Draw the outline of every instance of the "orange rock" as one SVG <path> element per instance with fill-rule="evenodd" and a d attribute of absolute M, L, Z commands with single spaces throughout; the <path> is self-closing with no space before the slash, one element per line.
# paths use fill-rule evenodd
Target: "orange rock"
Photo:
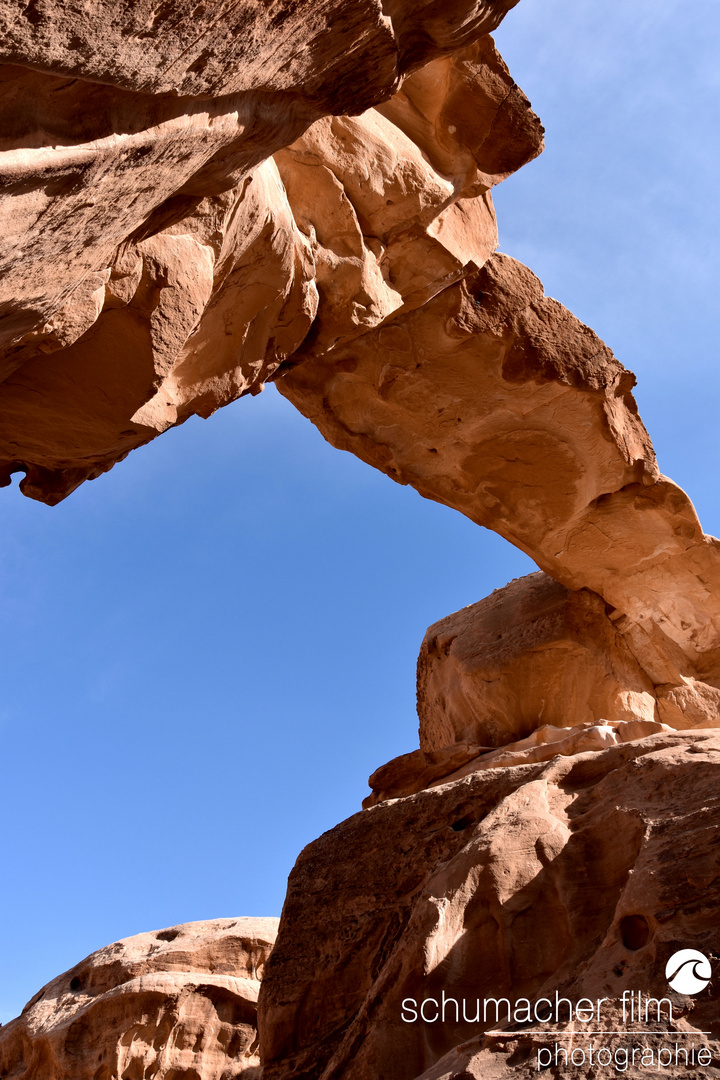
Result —
<path fill-rule="evenodd" d="M 182 1076 L 198 1080 L 255 1080 L 260 1077 L 256 1024 L 256 1005 L 260 981 L 276 935 L 278 919 L 240 918 L 191 923 L 128 938 L 103 948 L 45 986 L 26 1006 L 21 1016 L 0 1029 L 0 1075 L 6 1080 L 111 1080 L 116 1077 L 153 1077 L 157 1080 L 178 1080 Z"/>
<path fill-rule="evenodd" d="M 358 112 L 380 98 L 389 96 L 401 75 L 494 29 L 517 0 L 435 0 L 420 6 L 397 0 L 385 6 L 374 0 L 350 0 L 342 5 L 325 0 L 310 7 L 283 0 L 267 5 L 238 6 L 233 0 L 224 0 L 207 7 L 190 0 L 176 0 L 160 7 L 128 0 L 98 0 L 92 11 L 68 6 L 60 0 L 7 0 L 0 14 L 0 62 L 61 73 L 135 91 L 209 97 L 241 91 L 253 91 L 302 96 L 318 104 L 322 112 Z"/>
<path fill-rule="evenodd" d="M 470 46 L 429 64 L 409 77 L 390 101 L 357 117 L 329 117 L 315 124 L 291 146 L 275 155 L 297 223 L 313 245 L 321 300 L 317 318 L 302 356 L 319 355 L 383 322 L 417 307 L 485 262 L 498 245 L 490 188 L 542 152 L 544 130 L 487 35 Z"/>
<path fill-rule="evenodd" d="M 590 751 L 601 751 L 612 745 L 634 741 L 655 733 L 673 731 L 672 726 L 653 721 L 638 719 L 611 724 L 604 720 L 570 727 L 540 726 L 524 739 L 511 742 L 499 749 L 489 750 L 462 744 L 428 752 L 421 750 L 396 758 L 373 773 L 369 779 L 373 793 L 362 802 L 366 810 L 380 802 L 417 793 L 427 788 L 446 784 L 486 769 L 504 768 L 550 760 L 558 756 L 571 756 Z"/>
<path fill-rule="evenodd" d="M 457 0 L 236 4 L 118 2 L 70 5 L 54 0 L 7 0 L 0 12 L 0 236 L 0 484 L 22 470 L 24 493 L 52 504 L 167 428 L 261 389 L 270 378 L 333 444 L 508 538 L 552 576 L 532 575 L 429 628 L 419 663 L 420 748 L 376 770 L 366 809 L 303 851 L 293 872 L 275 951 L 275 919 L 190 924 L 114 943 L 47 985 L 0 1034 L 0 1075 L 8 1080 L 228 1080 L 260 1076 L 256 1004 L 263 966 L 270 956 L 259 1009 L 264 1080 L 442 1080 L 536 1075 L 538 1041 L 515 1010 L 507 1023 L 498 1013 L 476 1021 L 417 1019 L 421 1001 L 525 1000 L 604 997 L 606 1022 L 619 1029 L 623 994 L 631 989 L 666 997 L 665 963 L 679 946 L 720 954 L 715 837 L 720 734 L 670 730 L 720 726 L 720 566 L 717 540 L 704 535 L 687 495 L 661 474 L 631 393 L 635 381 L 591 330 L 548 296 L 530 269 L 499 253 L 491 188 L 542 150 L 542 127 L 486 35 L 517 0 Z M 676 1028 L 703 1045 L 718 1003 L 713 986 L 693 1003 L 672 997 Z"/>
<path fill-rule="evenodd" d="M 590 1044 L 578 1034 L 589 1026 L 561 1014 L 542 1037 L 527 1034 L 527 1008 L 542 999 L 605 999 L 597 1028 L 630 1033 L 595 1038 L 594 1046 L 648 1042 L 647 1028 L 682 1032 L 675 1041 L 718 1050 L 717 1037 L 700 1034 L 716 1029 L 718 988 L 712 985 L 692 999 L 668 988 L 666 962 L 680 948 L 693 948 L 715 959 L 720 951 L 720 900 L 717 893 L 717 787 L 720 780 L 720 735 L 716 732 L 666 732 L 546 763 L 489 769 L 358 813 L 307 847 L 292 872 L 278 938 L 260 991 L 259 1014 L 264 1080 L 306 1080 L 323 1076 L 354 1080 L 447 1080 L 471 1077 L 523 1078 L 537 1075 L 537 1047 L 553 1040 L 555 1030 L 575 1032 L 571 1046 Z M 646 997 L 670 998 L 674 1019 L 640 1025 L 621 1018 L 622 992 L 640 989 Z M 444 997 L 459 1002 L 459 1020 L 452 1003 L 435 1019 Z M 492 998 L 511 1002 L 510 1024 L 503 1004 L 498 1016 Z M 558 1075 L 596 1076 L 589 1070 L 560 1069 Z M 476 1000 L 482 1002 L 479 1022 L 475 1022 Z M 426 999 L 425 1022 L 418 1012 Z"/>
<path fill-rule="evenodd" d="M 609 613 L 637 659 L 655 684 L 678 685 L 684 676 L 720 684 L 720 589 L 719 541 L 704 535 L 689 497 L 660 473 L 630 390 L 635 381 L 597 336 L 554 300 L 544 297 L 539 280 L 525 267 L 504 255 L 493 255 L 480 271 L 445 289 L 422 306 L 323 356 L 309 356 L 278 383 L 279 390 L 312 420 L 332 445 L 352 452 L 396 480 L 496 531 L 528 553 L 547 573 L 571 589 L 589 588 L 615 609 Z"/>
<path fill-rule="evenodd" d="M 402 98 L 356 116 L 325 117 L 304 79 L 302 92 L 243 90 L 212 98 L 129 92 L 126 73 L 103 86 L 8 64 L 0 75 L 0 102 L 15 118 L 0 157 L 8 176 L 7 197 L 0 198 L 0 221 L 7 248 L 0 258 L 0 481 L 24 470 L 23 493 L 53 504 L 173 424 L 210 412 L 246 393 L 256 393 L 291 360 L 306 337 L 310 350 L 324 351 L 424 302 L 486 261 L 498 242 L 490 187 L 542 149 L 542 128 L 487 37 L 464 45 L 507 10 L 507 0 L 477 5 L 457 3 L 463 17 L 453 29 L 426 7 L 385 27 L 418 40 L 419 55 L 400 59 L 404 75 L 424 56 L 433 62 L 404 81 Z M 59 11 L 52 27 L 39 15 L 35 38 L 64 50 L 64 16 Z M 130 18 L 127 46 L 112 61 L 131 63 L 137 26 L 122 5 L 116 19 Z M 376 63 L 371 100 L 380 101 L 396 88 L 397 71 L 388 86 Z M 365 101 L 360 80 L 353 78 L 353 109 Z M 456 127 L 463 109 L 474 118 L 467 132 Z M 338 84 L 331 112 L 337 112 L 347 92 Z M 143 64 L 152 63 L 153 49 L 143 48 Z M 428 78 L 441 95 L 428 99 Z M 97 52 L 89 66 L 110 61 Z"/>
<path fill-rule="evenodd" d="M 458 611 L 428 628 L 418 658 L 417 700 L 420 749 L 404 754 L 377 769 L 368 780 L 373 793 L 362 802 L 366 808 L 388 799 L 406 796 L 479 770 L 547 760 L 557 755 L 569 755 L 643 737 L 662 730 L 720 727 L 720 690 L 697 679 L 680 677 L 675 683 L 657 685 L 639 664 L 600 597 L 585 589 L 574 593 L 541 572 L 514 581 L 482 601 Z"/>
<path fill-rule="evenodd" d="M 6 118 L 0 133 L 0 174 L 3 180 L 0 214 L 3 241 L 0 250 L 0 370 L 3 377 L 26 359 L 35 338 L 50 349 L 70 342 L 49 340 L 44 326 L 85 296 L 96 274 L 105 274 L 118 255 L 118 248 L 160 232 L 169 225 L 192 216 L 199 202 L 237 188 L 236 199 L 242 196 L 241 182 L 271 153 L 294 139 L 319 114 L 301 101 L 269 103 L 256 94 L 238 94 L 213 99 L 144 94 L 8 64 L 0 69 L 0 114 Z"/>
<path fill-rule="evenodd" d="M 497 748 L 528 735 L 542 724 L 570 727 L 602 720 L 655 719 L 655 690 L 606 612 L 606 606 L 599 596 L 586 590 L 571 592 L 544 574 L 537 573 L 515 581 L 484 600 L 443 619 L 427 630 L 418 661 L 418 708 L 421 748 L 430 752 L 460 741 Z"/>

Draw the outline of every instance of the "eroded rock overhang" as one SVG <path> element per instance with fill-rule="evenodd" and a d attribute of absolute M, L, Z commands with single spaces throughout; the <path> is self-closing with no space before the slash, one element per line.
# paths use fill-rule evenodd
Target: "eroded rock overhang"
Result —
<path fill-rule="evenodd" d="M 63 5 L 6 5 L 0 80 L 3 248 L 0 305 L 0 480 L 23 471 L 22 491 L 51 505 L 175 424 L 260 390 L 269 378 L 337 446 L 510 539 L 567 589 L 594 592 L 646 677 L 668 699 L 697 703 L 703 719 L 716 718 L 720 665 L 717 540 L 704 534 L 688 496 L 661 474 L 631 393 L 634 379 L 590 329 L 549 297 L 530 270 L 498 252 L 491 188 L 542 151 L 542 127 L 487 35 L 512 6 L 504 0 L 384 7 L 356 0 L 339 5 L 257 5 L 208 13 L 180 5 L 152 12 L 131 4 L 115 5 L 101 36 L 98 16 L 70 15 Z"/>

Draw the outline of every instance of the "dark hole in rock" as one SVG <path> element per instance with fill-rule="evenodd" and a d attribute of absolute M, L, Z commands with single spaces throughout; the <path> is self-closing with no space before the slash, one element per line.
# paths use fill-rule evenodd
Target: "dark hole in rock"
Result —
<path fill-rule="evenodd" d="M 635 951 L 644 947 L 648 942 L 651 936 L 650 926 L 644 916 L 640 915 L 630 915 L 624 917 L 620 923 L 620 933 L 623 944 L 627 949 Z"/>
<path fill-rule="evenodd" d="M 156 939 L 163 941 L 170 942 L 176 939 L 179 935 L 180 931 L 176 929 L 159 930 L 155 935 Z"/>
<path fill-rule="evenodd" d="M 74 976 L 70 981 L 69 987 L 71 991 L 75 992 L 81 989 L 82 985 L 82 981 L 80 977 Z"/>
<path fill-rule="evenodd" d="M 452 823 L 451 827 L 454 831 L 459 832 L 464 830 L 473 824 L 473 818 L 467 814 L 466 816 Z"/>

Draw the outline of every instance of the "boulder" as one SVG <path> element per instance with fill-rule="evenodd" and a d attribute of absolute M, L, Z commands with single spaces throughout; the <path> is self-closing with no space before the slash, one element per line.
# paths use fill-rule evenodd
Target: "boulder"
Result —
<path fill-rule="evenodd" d="M 543 573 L 537 573 L 514 581 L 485 599 L 439 621 L 428 629 L 421 647 L 418 663 L 417 698 L 421 749 L 432 752 L 458 742 L 497 747 L 521 739 L 543 724 L 565 727 L 605 720 L 656 719 L 654 687 L 612 622 L 602 598 L 586 589 L 572 592 Z"/>
<path fill-rule="evenodd" d="M 547 760 L 557 755 L 570 755 L 644 737 L 662 730 L 720 727 L 720 690 L 698 679 L 678 677 L 675 682 L 656 685 L 637 660 L 613 618 L 618 616 L 598 595 L 585 589 L 573 592 L 540 571 L 514 581 L 483 600 L 442 619 L 429 628 L 422 643 L 417 668 L 417 701 L 420 748 L 402 755 L 375 770 L 368 780 L 373 793 L 362 802 L 366 808 L 388 799 L 403 797 L 479 770 Z"/>
<path fill-rule="evenodd" d="M 277 933 L 277 918 L 239 918 L 189 923 L 128 938 L 99 950 L 40 990 L 15 1020 L 0 1028 L 0 1075 L 5 1080 L 107 1080 L 152 1077 L 156 1080 L 233 1080 L 260 1080 L 256 1012 L 259 985 Z"/>

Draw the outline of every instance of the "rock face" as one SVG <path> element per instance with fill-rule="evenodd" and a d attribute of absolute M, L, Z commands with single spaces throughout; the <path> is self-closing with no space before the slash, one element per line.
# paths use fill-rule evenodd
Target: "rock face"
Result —
<path fill-rule="evenodd" d="M 262 88 L 269 93 L 293 95 L 307 99 L 324 113 L 353 111 L 391 94 L 401 77 L 411 70 L 494 29 L 518 0 L 437 0 L 414 6 L 395 0 L 384 6 L 374 0 L 349 0 L 343 4 L 326 0 L 309 7 L 282 0 L 270 4 L 240 6 L 225 0 L 211 8 L 180 0 L 159 8 L 129 0 L 99 0 L 92 10 L 70 7 L 59 0 L 39 0 L 29 5 L 19 0 L 6 0 L 0 22 L 0 62 L 64 74 L 145 93 L 213 97 Z"/>
<path fill-rule="evenodd" d="M 477 604 L 457 612 L 429 628 L 421 647 L 418 663 L 418 708 L 421 749 L 433 751 L 461 741 L 495 748 L 528 735 L 541 723 L 562 726 L 607 720 L 656 719 L 653 684 L 615 628 L 600 597 L 586 590 L 571 592 L 545 574 L 538 573 L 516 581 Z"/>
<path fill-rule="evenodd" d="M 368 780 L 373 793 L 362 803 L 366 808 L 386 799 L 406 796 L 482 769 L 540 761 L 633 740 L 661 730 L 720 727 L 720 695 L 714 687 L 697 680 L 683 680 L 677 685 L 654 684 L 650 673 L 642 669 L 599 596 L 586 590 L 571 591 L 541 572 L 514 581 L 482 601 L 441 620 L 427 630 L 418 659 L 417 697 L 420 749 L 404 754 L 376 770 Z"/>
<path fill-rule="evenodd" d="M 394 759 L 374 772 L 368 780 L 373 792 L 362 802 L 365 809 L 380 802 L 409 795 L 456 780 L 482 770 L 508 767 L 550 760 L 558 756 L 571 756 L 588 751 L 600 751 L 610 746 L 633 741 L 657 732 L 674 730 L 668 725 L 648 720 L 619 721 L 613 724 L 602 721 L 567 727 L 543 725 L 534 729 L 530 735 L 494 750 L 467 743 L 454 744 L 437 751 L 418 750 Z"/>
<path fill-rule="evenodd" d="M 160 1080 L 257 1080 L 260 1075 L 256 1021 L 256 1007 L 260 981 L 276 936 L 277 919 L 240 918 L 191 923 L 122 940 L 99 950 L 43 988 L 28 1004 L 20 1017 L 0 1029 L 0 1075 L 5 1080 L 140 1080 L 148 1076 Z"/>
<path fill-rule="evenodd" d="M 594 333 L 544 292 L 531 271 L 505 255 L 493 255 L 480 270 L 442 291 L 420 309 L 405 314 L 322 357 L 307 357 L 278 384 L 281 391 L 338 447 L 350 451 L 425 496 L 459 509 L 474 521 L 500 533 L 529 554 L 551 576 L 573 590 L 584 588 L 599 594 L 614 610 L 619 631 L 655 684 L 681 685 L 684 678 L 719 684 L 720 556 L 718 541 L 703 534 L 689 497 L 660 473 L 630 390 L 635 381 Z"/>
<path fill-rule="evenodd" d="M 24 493 L 53 504 L 172 425 L 259 390 L 297 350 L 312 328 L 317 349 L 353 337 L 396 312 L 414 307 L 485 261 L 498 242 L 489 188 L 542 149 L 542 129 L 486 35 L 517 0 L 453 0 L 451 4 L 381 5 L 368 0 L 307 5 L 162 5 L 157 10 L 128 2 L 88 13 L 50 0 L 5 5 L 0 20 L 0 175 L 3 179 L 0 213 L 0 483 L 22 470 Z"/>
<path fill-rule="evenodd" d="M 525 736 L 542 723 L 564 726 L 608 720 L 658 720 L 678 729 L 720 726 L 720 693 L 714 686 L 692 679 L 679 679 L 675 685 L 656 681 L 653 662 L 644 669 L 633 652 L 634 639 L 619 631 L 626 621 L 589 590 L 571 591 L 541 572 L 517 580 L 484 600 L 443 619 L 427 630 L 418 661 L 418 708 L 421 748 L 434 752 L 459 741 L 496 747 Z"/>
<path fill-rule="evenodd" d="M 0 485 L 22 471 L 24 494 L 53 504 L 171 426 L 260 390 L 269 379 L 338 447 L 495 531 L 531 555 L 543 570 L 434 625 L 424 638 L 418 669 L 420 747 L 375 771 L 365 809 L 305 849 L 292 874 L 275 949 L 275 920 L 238 919 L 181 926 L 109 945 L 45 987 L 0 1034 L 0 1077 L 15 1080 L 252 1080 L 275 1080 L 517 1080 L 543 1070 L 591 1079 L 609 1065 L 629 1076 L 688 1074 L 658 1054 L 674 1040 L 694 1050 L 689 1066 L 720 1077 L 717 976 L 689 990 L 668 987 L 666 965 L 677 950 L 697 949 L 710 973 L 720 957 L 717 833 L 720 823 L 720 601 L 720 543 L 703 533 L 689 497 L 661 473 L 631 393 L 635 380 L 593 332 L 544 292 L 532 271 L 499 252 L 491 188 L 542 150 L 542 127 L 487 36 L 517 0 L 343 0 L 193 3 L 5 1 L 0 18 Z M 625 1015 L 636 993 L 656 999 L 655 1015 Z M 656 1057 L 623 1063 L 622 1051 L 635 1040 Z"/>
<path fill-rule="evenodd" d="M 600 751 L 512 768 L 490 769 L 363 811 L 321 837 L 302 853 L 292 873 L 278 937 L 260 993 L 259 1018 L 265 1080 L 410 1080 L 530 1077 L 538 1072 L 538 1049 L 544 1046 L 612 1048 L 630 1045 L 708 1047 L 715 1068 L 697 1075 L 718 1075 L 718 981 L 691 997 L 668 988 L 666 962 L 680 948 L 695 948 L 716 962 L 720 952 L 717 831 L 720 826 L 720 734 L 708 732 L 665 732 Z M 526 1010 L 543 998 L 555 1002 L 555 992 L 571 1001 L 604 999 L 598 1023 L 590 1024 L 562 1006 L 553 1023 L 538 1023 Z M 645 1023 L 621 1015 L 624 990 L 671 1002 L 673 1019 L 653 1006 Z M 627 1069 L 628 1076 L 689 1075 L 687 1069 L 662 1070 Z M 563 1067 L 553 1075 L 597 1077 L 591 1065 Z M 499 1016 L 491 999 L 504 999 L 511 1004 L 510 1022 L 501 1003 Z M 435 1013 L 445 994 L 445 1021 Z M 597 1029 L 624 1035 L 583 1035 Z"/>

